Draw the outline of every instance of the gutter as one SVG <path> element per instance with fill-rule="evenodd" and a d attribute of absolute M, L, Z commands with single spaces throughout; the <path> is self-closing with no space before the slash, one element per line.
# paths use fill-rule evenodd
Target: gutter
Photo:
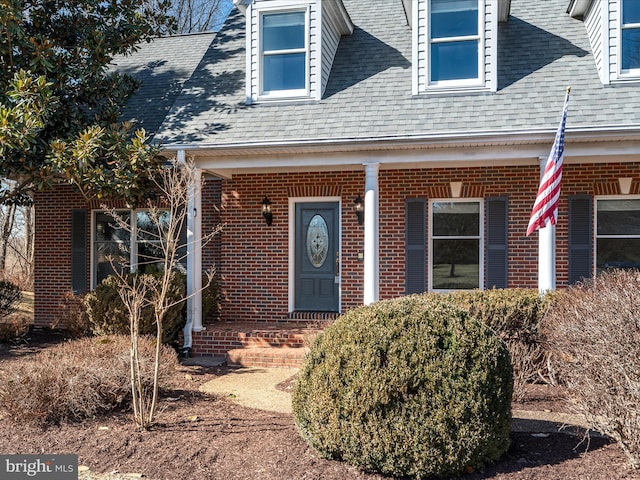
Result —
<path fill-rule="evenodd" d="M 164 150 L 171 151 L 185 150 L 192 151 L 204 150 L 215 151 L 228 151 L 262 148 L 298 148 L 302 147 L 326 149 L 352 146 L 347 150 L 360 150 L 368 146 L 372 148 L 383 146 L 405 146 L 429 144 L 435 144 L 443 146 L 462 146 L 466 144 L 485 143 L 504 144 L 505 142 L 513 144 L 528 144 L 548 141 L 550 136 L 554 135 L 557 130 L 553 128 L 509 131 L 504 132 L 484 131 L 456 133 L 446 132 L 437 132 L 426 134 L 372 137 L 347 137 L 327 139 L 312 139 L 274 140 L 225 144 L 204 142 L 200 143 L 171 143 L 164 146 Z M 572 141 L 587 139 L 593 141 L 602 141 L 622 136 L 637 135 L 640 140 L 640 124 L 621 126 L 585 126 L 566 129 L 566 136 L 571 137 Z"/>

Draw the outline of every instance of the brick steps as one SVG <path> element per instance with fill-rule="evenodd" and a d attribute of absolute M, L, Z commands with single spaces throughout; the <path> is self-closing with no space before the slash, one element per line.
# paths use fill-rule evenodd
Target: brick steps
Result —
<path fill-rule="evenodd" d="M 317 334 L 322 331 L 322 327 L 315 323 L 294 322 L 288 323 L 245 323 L 222 322 L 208 325 L 205 330 L 193 333 L 193 348 L 191 354 L 195 356 L 207 356 L 226 357 L 229 366 L 284 367 L 299 367 L 308 350 L 308 346 Z"/>
<path fill-rule="evenodd" d="M 236 367 L 247 366 L 258 367 L 299 367 L 302 363 L 304 357 L 309 351 L 309 347 L 283 347 L 246 347 L 227 351 L 227 365 Z"/>

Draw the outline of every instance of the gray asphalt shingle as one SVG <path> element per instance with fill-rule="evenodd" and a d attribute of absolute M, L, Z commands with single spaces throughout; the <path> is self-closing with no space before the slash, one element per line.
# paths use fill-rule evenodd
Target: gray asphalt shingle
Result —
<path fill-rule="evenodd" d="M 139 44 L 137 51 L 129 55 L 116 57 L 111 65 L 112 69 L 131 76 L 141 82 L 138 89 L 128 102 L 123 112 L 123 118 L 134 121 L 137 128 L 145 128 L 149 133 L 157 131 L 181 92 L 184 84 L 190 77 L 215 37 L 215 33 L 206 33 L 156 38 L 152 42 Z"/>
<path fill-rule="evenodd" d="M 159 136 L 166 143 L 200 143 L 221 146 L 258 142 L 283 142 L 416 136 L 438 133 L 449 134 L 464 132 L 507 132 L 517 130 L 555 129 L 560 115 L 566 86 L 573 86 L 568 127 L 640 125 L 640 106 L 639 83 L 604 87 L 600 82 L 584 23 L 565 14 L 568 0 L 550 0 L 543 2 L 512 0 L 511 15 L 506 24 L 500 24 L 498 42 L 498 91 L 494 93 L 477 93 L 412 96 L 411 35 L 400 0 L 376 0 L 370 3 L 359 0 L 343 0 L 355 26 L 354 34 L 341 39 L 325 94 L 319 103 L 245 106 L 245 23 L 243 15 L 234 10 L 176 101 L 160 129 Z"/>

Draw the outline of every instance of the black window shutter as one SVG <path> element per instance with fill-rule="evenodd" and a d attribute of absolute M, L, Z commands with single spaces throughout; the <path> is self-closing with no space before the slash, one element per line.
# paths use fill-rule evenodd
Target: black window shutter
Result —
<path fill-rule="evenodd" d="M 72 217 L 71 252 L 71 274 L 72 290 L 74 294 L 82 294 L 87 293 L 87 225 L 88 215 L 86 210 L 72 210 Z"/>
<path fill-rule="evenodd" d="M 591 197 L 587 195 L 576 195 L 569 197 L 569 250 L 568 254 L 569 270 L 569 284 L 573 284 L 580 281 L 585 278 L 590 278 L 593 273 L 593 260 L 592 223 L 593 213 L 592 206 L 593 202 Z"/>
<path fill-rule="evenodd" d="M 508 199 L 505 197 L 487 197 L 486 202 L 486 269 L 486 288 L 507 288 L 508 256 Z"/>
<path fill-rule="evenodd" d="M 406 201 L 405 220 L 405 294 L 421 293 L 426 291 L 426 211 L 424 199 L 409 199 Z"/>

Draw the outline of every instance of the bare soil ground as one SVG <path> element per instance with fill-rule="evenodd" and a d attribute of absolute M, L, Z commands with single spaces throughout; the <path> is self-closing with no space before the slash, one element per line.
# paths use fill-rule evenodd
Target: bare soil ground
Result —
<path fill-rule="evenodd" d="M 291 415 L 267 412 L 238 406 L 228 399 L 202 394 L 198 389 L 203 383 L 225 373 L 225 367 L 183 367 L 177 370 L 169 390 L 164 392 L 157 424 L 152 431 L 142 432 L 135 430 L 129 412 L 121 412 L 105 417 L 43 429 L 0 418 L 0 454 L 39 454 L 43 453 L 78 454 L 80 464 L 91 468 L 80 475 L 84 479 L 149 478 L 155 480 L 193 479 L 379 479 L 384 477 L 360 471 L 340 462 L 322 459 L 304 443 L 297 432 Z M 592 437 L 587 442 L 580 436 L 563 433 L 517 432 L 513 431 L 511 448 L 501 461 L 480 471 L 463 475 L 466 480 L 494 479 L 601 480 L 634 479 L 640 476 L 626 467 L 624 456 L 615 444 L 602 437 Z M 561 389 L 534 385 L 525 403 L 514 405 L 514 409 L 559 412 L 568 411 Z M 32 335 L 19 344 L 0 344 L 0 362 L 11 362 L 14 358 L 30 354 L 63 338 L 54 336 L 40 337 Z M 281 387 L 286 390 L 291 384 L 285 384 Z"/>

